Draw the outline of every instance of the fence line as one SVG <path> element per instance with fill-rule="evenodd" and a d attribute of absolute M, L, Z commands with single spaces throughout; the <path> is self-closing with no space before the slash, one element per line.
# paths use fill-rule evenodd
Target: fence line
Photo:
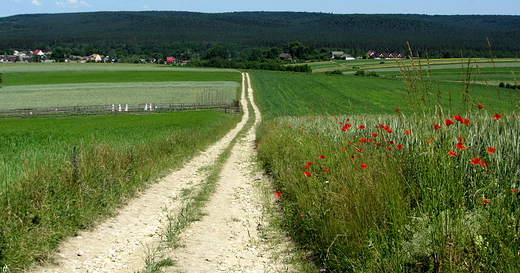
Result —
<path fill-rule="evenodd" d="M 4 117 L 23 116 L 21 117 L 36 116 L 56 116 L 79 115 L 99 115 L 122 114 L 144 114 L 158 112 L 171 112 L 212 109 L 226 113 L 240 113 L 240 106 L 238 101 L 235 100 L 231 102 L 195 103 L 156 103 L 134 104 L 120 104 L 102 105 L 80 106 L 54 107 L 23 108 L 13 109 L 0 109 L 0 116 Z"/>

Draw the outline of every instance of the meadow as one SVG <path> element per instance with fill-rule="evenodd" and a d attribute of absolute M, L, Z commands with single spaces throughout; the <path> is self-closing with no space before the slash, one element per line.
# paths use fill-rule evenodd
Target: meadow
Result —
<path fill-rule="evenodd" d="M 46 118 L 0 118 L 0 266 L 15 272 L 20 271 L 35 263 L 47 260 L 52 252 L 64 238 L 74 235 L 78 230 L 91 228 L 98 222 L 113 214 L 115 210 L 155 180 L 180 167 L 198 152 L 217 140 L 235 126 L 240 119 L 240 115 L 226 114 L 215 111 L 193 111 L 172 113 L 157 113 L 145 115 L 130 115 Z M 229 100 L 237 99 L 237 91 L 241 77 L 237 71 L 225 70 L 189 70 L 150 66 L 112 66 L 111 69 L 124 69 L 120 71 L 107 69 L 107 64 L 88 65 L 88 71 L 78 71 L 80 65 L 46 64 L 39 66 L 41 71 L 31 71 L 40 64 L 33 65 L 24 64 L 8 66 L 12 70 L 2 71 L 4 84 L 0 90 L 0 96 L 10 96 L 9 108 L 17 100 L 22 99 L 25 106 L 33 107 L 39 103 L 58 105 L 75 101 L 74 105 L 94 103 L 95 97 L 102 99 L 132 99 L 146 101 L 164 99 L 175 102 L 184 98 L 198 99 L 199 92 L 221 90 Z M 44 80 L 39 73 L 47 73 Z M 150 82 L 139 82 L 146 79 Z M 143 68 L 151 69 L 143 72 Z"/>
<path fill-rule="evenodd" d="M 258 158 L 274 180 L 276 195 L 282 205 L 284 225 L 293 238 L 330 272 L 515 272 L 520 264 L 520 194 L 520 172 L 520 144 L 518 112 L 520 95 L 517 90 L 502 92 L 497 86 L 466 78 L 468 69 L 462 69 L 407 71 L 400 80 L 395 77 L 371 77 L 253 73 L 252 78 L 260 106 L 266 117 L 257 134 Z M 496 73 L 479 74 L 475 67 L 470 74 L 471 79 L 485 76 L 489 82 L 504 81 L 506 71 L 519 71 L 515 64 L 508 68 L 498 68 Z"/>

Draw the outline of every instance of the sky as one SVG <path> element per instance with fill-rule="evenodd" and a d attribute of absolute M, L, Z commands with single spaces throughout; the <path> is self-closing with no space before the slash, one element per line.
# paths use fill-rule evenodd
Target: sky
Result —
<path fill-rule="evenodd" d="M 270 0 L 154 0 L 0 0 L 0 17 L 22 14 L 47 13 L 83 12 L 102 11 L 139 11 L 162 10 L 203 12 L 212 13 L 246 11 L 293 11 L 316 12 L 343 14 L 361 13 L 365 14 L 386 13 L 428 14 L 432 15 L 439 14 L 445 15 L 464 14 L 483 14 L 520 15 L 520 2 L 516 0 L 349 0 L 331 0 L 327 1 L 305 0 L 284 0 L 280 1 Z"/>

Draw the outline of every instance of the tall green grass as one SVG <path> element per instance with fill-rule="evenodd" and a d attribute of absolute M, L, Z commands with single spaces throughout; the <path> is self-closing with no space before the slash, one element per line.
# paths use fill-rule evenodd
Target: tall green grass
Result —
<path fill-rule="evenodd" d="M 304 117 L 281 117 L 262 124 L 258 136 L 258 157 L 276 180 L 276 190 L 280 190 L 288 228 L 294 238 L 311 251 L 331 272 L 428 272 L 432 271 L 513 272 L 520 264 L 518 253 L 520 246 L 519 222 L 520 218 L 519 174 L 520 152 L 519 122 L 517 117 L 506 116 L 496 120 L 490 112 L 463 117 L 470 121 L 469 126 L 459 122 L 446 127 L 444 119 L 434 116 L 372 115 Z M 455 146 L 460 142 L 467 148 L 462 150 Z M 449 150 L 459 155 L 449 157 Z M 488 147 L 493 147 L 496 152 L 490 153 Z M 443 127 L 436 131 L 433 124 Z M 349 123 L 352 127 L 342 130 Z"/>
<path fill-rule="evenodd" d="M 179 167 L 196 153 L 222 136 L 239 121 L 240 116 L 209 111 L 164 114 L 112 116 L 74 118 L 0 119 L 0 179 L 2 183 L 0 193 L 0 264 L 14 271 L 20 270 L 32 263 L 47 259 L 48 253 L 54 249 L 63 238 L 73 235 L 79 229 L 89 228 L 102 218 L 107 216 L 149 182 L 167 173 L 170 169 Z"/>
<path fill-rule="evenodd" d="M 330 272 L 513 272 L 519 267 L 520 181 L 518 167 L 520 163 L 518 104 L 518 92 L 512 90 L 506 97 L 496 86 L 482 84 L 482 77 L 492 82 L 494 74 L 482 75 L 472 62 L 458 71 L 459 81 L 453 82 L 453 71 L 435 78 L 428 65 L 409 62 L 400 68 L 399 77 L 358 78 L 350 76 L 300 75 L 289 74 L 272 76 L 265 73 L 253 73 L 253 82 L 261 107 L 269 117 L 258 130 L 258 157 L 275 181 L 289 233 Z"/>

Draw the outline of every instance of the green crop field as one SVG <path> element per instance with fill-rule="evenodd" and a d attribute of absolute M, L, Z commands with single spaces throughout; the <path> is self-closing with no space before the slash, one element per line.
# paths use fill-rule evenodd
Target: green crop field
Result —
<path fill-rule="evenodd" d="M 496 85 L 472 84 L 466 87 L 459 82 L 445 81 L 421 81 L 416 80 L 410 84 L 417 84 L 417 86 L 407 86 L 400 77 L 368 77 L 346 76 L 329 76 L 317 74 L 289 74 L 265 72 L 252 72 L 254 87 L 261 91 L 257 95 L 259 99 L 258 102 L 267 116 L 282 116 L 287 115 L 296 116 L 338 114 L 388 114 L 399 108 L 403 113 L 413 113 L 429 104 L 434 106 L 439 102 L 444 111 L 456 113 L 480 104 L 486 104 L 490 111 L 502 112 L 517 109 L 516 104 L 513 100 L 518 97 L 518 92 L 513 92 L 505 89 L 500 91 Z M 461 75 L 449 74 L 451 79 Z M 406 88 L 416 88 L 410 91 Z M 434 110 L 435 106 L 428 110 Z"/>
<path fill-rule="evenodd" d="M 237 70 L 193 69 L 151 65 L 95 64 L 4 64 L 0 65 L 3 82 L 0 89 L 0 109 L 99 105 L 122 104 L 169 103 L 200 103 L 202 97 L 206 98 L 211 97 L 213 102 L 229 102 L 237 98 L 239 84 L 241 80 L 240 75 Z"/>
<path fill-rule="evenodd" d="M 98 83 L 27 85 L 5 87 L 0 89 L 0 109 L 32 108 L 43 107 L 78 106 L 122 104 L 169 103 L 200 103 L 203 97 L 213 97 L 212 102 L 230 102 L 237 98 L 237 91 L 239 87 L 239 83 L 233 81 L 217 82 L 206 81 L 202 82 L 193 81 L 189 82 L 144 82 Z"/>

